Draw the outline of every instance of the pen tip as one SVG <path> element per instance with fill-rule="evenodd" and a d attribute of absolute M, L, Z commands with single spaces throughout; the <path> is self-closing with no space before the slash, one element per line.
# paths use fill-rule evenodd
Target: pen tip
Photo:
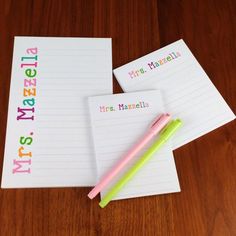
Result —
<path fill-rule="evenodd" d="M 183 124 L 182 123 L 181 119 L 178 118 L 174 121 L 177 123 Z"/>
<path fill-rule="evenodd" d="M 92 199 L 96 196 L 96 192 L 95 194 L 94 189 L 92 189 L 88 194 L 87 196 L 91 199 Z"/>
<path fill-rule="evenodd" d="M 99 204 L 100 207 L 103 208 L 107 205 L 105 204 L 101 201 Z"/>

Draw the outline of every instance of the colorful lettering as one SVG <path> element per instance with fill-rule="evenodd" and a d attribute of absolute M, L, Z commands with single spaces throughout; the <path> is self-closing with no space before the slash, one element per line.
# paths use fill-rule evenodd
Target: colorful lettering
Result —
<path fill-rule="evenodd" d="M 171 61 L 181 56 L 180 52 L 170 52 L 169 55 L 163 58 L 159 59 L 156 61 L 152 61 L 147 63 L 147 66 L 149 70 L 151 70 L 155 69 L 160 66 L 162 66 Z M 148 71 L 143 70 L 145 69 L 143 68 L 142 68 L 138 70 L 135 70 L 128 72 L 129 78 L 133 79 L 134 78 L 139 77 Z"/>

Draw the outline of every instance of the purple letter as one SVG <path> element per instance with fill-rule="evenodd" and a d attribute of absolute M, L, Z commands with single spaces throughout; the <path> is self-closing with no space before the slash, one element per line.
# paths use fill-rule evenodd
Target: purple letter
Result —
<path fill-rule="evenodd" d="M 17 116 L 17 120 L 23 119 L 26 120 L 30 120 L 28 119 L 34 120 L 34 116 L 33 115 L 30 117 L 25 117 L 26 113 L 26 111 L 32 111 L 30 112 L 34 113 L 34 107 L 32 108 L 22 108 L 18 107 L 18 113 L 22 113 L 21 114 Z"/>

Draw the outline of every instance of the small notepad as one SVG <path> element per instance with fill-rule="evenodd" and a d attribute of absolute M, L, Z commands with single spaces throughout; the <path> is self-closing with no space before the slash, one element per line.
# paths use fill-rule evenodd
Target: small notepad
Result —
<path fill-rule="evenodd" d="M 112 93 L 112 72 L 111 39 L 86 38 L 15 37 L 14 49 L 7 129 L 2 182 L 2 188 L 33 187 L 82 186 L 93 186 L 96 182 L 96 165 L 92 145 L 87 98 L 89 96 Z"/>
<path fill-rule="evenodd" d="M 147 91 L 143 92 L 98 96 L 89 98 L 89 103 L 91 118 L 92 130 L 97 166 L 98 181 L 119 161 L 148 130 L 153 120 L 159 115 L 166 112 L 163 105 L 160 91 Z M 173 156 L 169 142 L 164 145 L 124 188 L 120 192 L 115 199 L 120 199 L 159 194 L 175 192 L 179 192 L 180 189 L 177 175 Z M 101 194 L 103 196 L 107 191 L 119 178 L 141 155 L 150 145 L 149 143 L 129 164 L 106 188 Z"/>
<path fill-rule="evenodd" d="M 129 92 L 148 89 L 159 89 L 162 91 L 164 103 L 167 110 L 176 117 L 181 117 L 185 126 L 180 130 L 178 135 L 173 138 L 173 149 L 177 148 L 201 136 L 234 119 L 235 116 L 202 68 L 182 39 L 178 41 L 136 60 L 114 70 L 115 76 L 125 92 Z"/>

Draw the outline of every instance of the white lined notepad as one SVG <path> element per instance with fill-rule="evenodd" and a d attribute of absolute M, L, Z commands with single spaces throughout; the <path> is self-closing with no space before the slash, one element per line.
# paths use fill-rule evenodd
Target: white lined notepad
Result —
<path fill-rule="evenodd" d="M 87 38 L 60 38 L 26 37 L 15 37 L 11 84 L 8 117 L 2 184 L 3 188 L 24 187 L 88 186 L 96 184 L 96 168 L 93 150 L 91 143 L 89 115 L 87 101 L 87 96 L 112 93 L 112 72 L 111 39 Z"/>
<path fill-rule="evenodd" d="M 173 138 L 173 149 L 177 148 L 201 136 L 234 119 L 235 116 L 202 68 L 182 39 L 178 41 L 158 50 L 114 70 L 115 76 L 125 92 L 129 92 L 147 89 L 161 89 L 165 105 L 167 110 L 176 117 L 180 117 L 185 125 L 180 131 L 179 135 Z"/>
<path fill-rule="evenodd" d="M 127 152 L 147 131 L 152 121 L 159 115 L 166 112 L 163 106 L 160 91 L 150 91 L 93 97 L 89 97 L 89 104 L 90 108 L 92 129 L 98 173 L 98 178 L 101 179 Z M 122 190 L 114 199 L 120 199 L 159 194 L 178 192 L 180 191 L 173 155 L 169 143 L 166 143 L 153 157 Z M 101 194 L 103 196 L 106 192 L 118 179 L 141 155 L 150 145 L 149 143 L 132 161 L 109 185 Z"/>

